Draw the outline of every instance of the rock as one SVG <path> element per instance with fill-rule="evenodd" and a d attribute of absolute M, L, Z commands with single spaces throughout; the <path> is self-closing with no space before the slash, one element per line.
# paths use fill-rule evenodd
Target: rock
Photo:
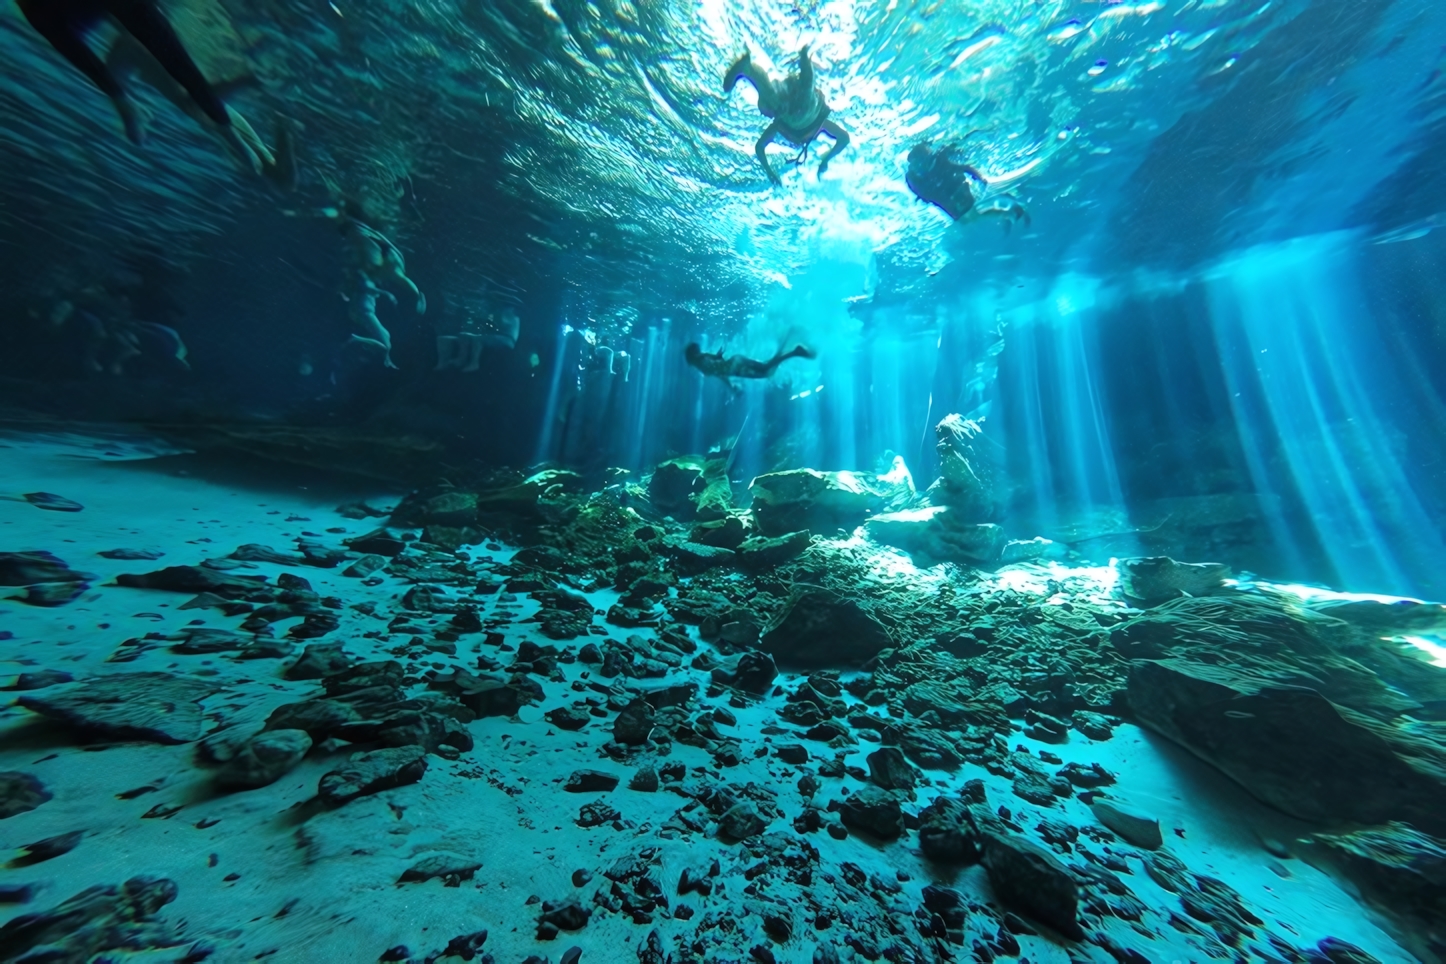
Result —
<path fill-rule="evenodd" d="M 266 721 L 265 728 L 269 730 L 281 730 L 285 729 L 306 731 L 314 741 L 324 740 L 340 727 L 361 719 L 359 712 L 351 703 L 332 699 L 314 699 L 292 704 L 284 704 L 273 709 Z"/>
<path fill-rule="evenodd" d="M 993 462 L 982 438 L 982 420 L 968 420 L 957 414 L 949 414 L 935 426 L 936 450 L 940 466 L 940 477 L 928 491 L 927 496 L 933 504 L 949 506 L 957 509 L 964 522 L 984 522 L 993 518 L 1001 497 L 996 485 Z"/>
<path fill-rule="evenodd" d="M 299 553 L 289 553 L 280 551 L 265 545 L 252 543 L 241 545 L 229 555 L 229 558 L 246 562 L 260 562 L 286 566 L 301 565 L 306 563 L 305 557 Z"/>
<path fill-rule="evenodd" d="M 544 716 L 551 724 L 562 730 L 571 732 L 579 730 L 587 726 L 591 722 L 592 716 L 582 705 L 555 708 L 546 712 Z"/>
<path fill-rule="evenodd" d="M 1165 556 L 1117 559 L 1115 564 L 1121 590 L 1126 597 L 1148 604 L 1162 602 L 1182 596 L 1202 596 L 1220 590 L 1231 573 L 1229 567 L 1219 563 L 1182 563 Z"/>
<path fill-rule="evenodd" d="M 319 782 L 318 796 L 324 802 L 334 807 L 359 797 L 419 781 L 427 767 L 425 748 L 413 745 L 353 754 L 348 764 L 323 775 Z"/>
<path fill-rule="evenodd" d="M 660 550 L 670 558 L 679 572 L 684 575 L 693 575 L 716 567 L 734 564 L 737 559 L 737 554 L 729 549 L 696 543 L 681 535 L 667 535 L 661 541 Z"/>
<path fill-rule="evenodd" d="M 78 830 L 45 838 L 22 846 L 26 855 L 17 859 L 16 864 L 28 866 L 62 856 L 74 850 L 82 841 L 85 835 L 84 831 Z"/>
<path fill-rule="evenodd" d="M 690 541 L 701 544 L 729 550 L 737 550 L 747 537 L 747 530 L 741 518 L 733 515 L 728 515 L 721 519 L 697 524 L 692 529 L 689 536 Z"/>
<path fill-rule="evenodd" d="M 649 500 L 659 512 L 681 520 L 688 520 L 696 515 L 697 507 L 692 498 L 696 494 L 701 494 L 707 485 L 704 476 L 704 459 L 690 456 L 666 460 L 658 465 L 649 480 L 648 489 Z"/>
<path fill-rule="evenodd" d="M 965 523 L 958 511 L 948 506 L 929 506 L 879 515 L 869 518 L 866 528 L 869 536 L 876 542 L 908 552 L 917 565 L 930 566 L 945 562 L 953 562 L 971 565 L 990 565 L 997 562 L 1004 543 L 1003 530 L 991 523 Z"/>
<path fill-rule="evenodd" d="M 960 800 L 940 796 L 920 814 L 919 839 L 921 851 L 927 859 L 949 864 L 970 865 L 979 862 L 982 852 L 979 836 L 969 817 L 968 805 Z"/>
<path fill-rule="evenodd" d="M 1059 558 L 1063 557 L 1065 546 L 1043 537 L 1035 537 L 1028 540 L 1009 540 L 1004 543 L 999 554 L 998 562 L 1001 566 L 1010 565 L 1033 561 L 1044 558 Z"/>
<path fill-rule="evenodd" d="M 919 778 L 898 747 L 884 747 L 869 754 L 866 758 L 871 781 L 877 786 L 886 790 L 903 790 L 912 792 Z"/>
<path fill-rule="evenodd" d="M 87 734 L 115 740 L 134 740 L 170 744 L 190 742 L 199 738 L 203 715 L 198 702 L 221 688 L 220 684 L 200 679 L 180 677 L 161 672 L 115 674 L 96 678 L 42 694 L 21 696 L 16 702 L 25 708 L 62 721 Z"/>
<path fill-rule="evenodd" d="M 777 675 L 777 669 L 773 657 L 764 652 L 750 651 L 741 655 L 732 668 L 720 667 L 712 670 L 711 677 L 715 683 L 732 687 L 746 693 L 761 696 L 769 692 Z"/>
<path fill-rule="evenodd" d="M 66 683 L 73 682 L 74 678 L 69 672 L 47 669 L 37 671 L 18 674 L 14 683 L 4 689 L 15 691 L 24 691 L 42 689 Z"/>
<path fill-rule="evenodd" d="M 301 657 L 283 674 L 288 680 L 315 680 L 343 673 L 357 662 L 356 658 L 346 653 L 341 643 L 319 643 L 306 646 Z"/>
<path fill-rule="evenodd" d="M 639 697 L 630 702 L 619 714 L 613 725 L 613 734 L 616 741 L 628 746 L 639 746 L 646 743 L 654 727 L 655 712 L 653 707 L 646 699 Z"/>
<path fill-rule="evenodd" d="M 767 825 L 765 821 L 749 803 L 738 803 L 731 807 L 719 818 L 718 829 L 719 837 L 727 841 L 739 841 L 762 833 Z"/>
<path fill-rule="evenodd" d="M 591 911 L 570 897 L 563 901 L 545 901 L 542 905 L 542 922 L 550 924 L 561 930 L 572 931 L 580 930 L 586 926 L 590 918 Z"/>
<path fill-rule="evenodd" d="M 830 668 L 864 663 L 892 644 L 888 633 L 871 612 L 855 601 L 826 589 L 807 588 L 794 591 L 782 613 L 772 622 L 762 638 L 760 648 L 785 666 L 804 668 Z"/>
<path fill-rule="evenodd" d="M 376 555 L 389 558 L 398 556 L 406 549 L 406 543 L 399 534 L 395 533 L 386 527 L 382 527 L 357 537 L 344 540 L 344 544 L 354 551 L 368 555 Z"/>
<path fill-rule="evenodd" d="M 780 745 L 775 748 L 775 755 L 784 762 L 793 765 L 801 765 L 807 763 L 809 759 L 808 749 L 801 744 L 794 743 Z"/>
<path fill-rule="evenodd" d="M 0 586 L 25 586 L 42 583 L 84 582 L 95 577 L 74 570 L 52 553 L 45 551 L 26 552 L 0 552 Z"/>
<path fill-rule="evenodd" d="M 369 553 L 362 556 L 342 571 L 343 576 L 351 578 L 366 578 L 386 566 L 388 557 L 373 553 Z"/>
<path fill-rule="evenodd" d="M 898 800 L 891 794 L 875 786 L 865 786 L 849 796 L 830 805 L 830 809 L 837 809 L 843 824 L 851 830 L 866 832 L 882 840 L 893 840 L 903 835 L 904 831 L 902 811 Z"/>
<path fill-rule="evenodd" d="M 1047 925 L 1073 940 L 1083 939 L 1084 933 L 1077 919 L 1078 905 L 1077 887 L 1067 868 L 1049 851 L 1017 835 L 984 831 L 984 861 L 991 886 L 997 898 L 1007 907 Z"/>
<path fill-rule="evenodd" d="M 634 773 L 628 785 L 630 789 L 641 792 L 656 792 L 659 788 L 660 782 L 657 770 L 651 766 L 642 766 Z"/>
<path fill-rule="evenodd" d="M 1119 801 L 1096 796 L 1090 803 L 1090 807 L 1096 818 L 1105 826 L 1133 845 L 1154 851 L 1164 844 L 1158 820 Z"/>
<path fill-rule="evenodd" d="M 1399 821 L 1414 824 L 1429 833 L 1446 833 L 1446 809 L 1439 805 L 1446 796 L 1446 750 L 1427 729 L 1375 719 L 1331 702 L 1317 691 L 1300 686 L 1276 686 L 1270 679 L 1234 667 L 1174 658 L 1132 662 L 1128 682 L 1128 700 L 1139 722 L 1189 750 L 1240 783 L 1257 798 L 1292 815 L 1316 822 L 1351 822 L 1366 825 Z"/>
<path fill-rule="evenodd" d="M 808 530 L 773 536 L 755 536 L 745 540 L 737 548 L 738 564 L 744 568 L 755 571 L 774 568 L 798 557 L 811 546 L 812 536 Z"/>
<path fill-rule="evenodd" d="M 0 771 L 0 819 L 8 818 L 35 809 L 52 798 L 50 791 L 33 775 L 17 771 Z"/>
<path fill-rule="evenodd" d="M 137 588 L 150 588 L 197 595 L 208 591 L 225 599 L 233 599 L 269 590 L 264 577 L 231 574 L 203 566 L 174 566 L 143 574 L 120 574 L 115 577 L 116 585 Z"/>
<path fill-rule="evenodd" d="M 567 792 L 577 793 L 596 792 L 612 792 L 621 780 L 617 775 L 595 770 L 579 770 L 573 772 L 569 777 L 564 787 Z"/>
<path fill-rule="evenodd" d="M 426 858 L 414 864 L 399 876 L 398 883 L 415 882 L 423 882 L 436 878 L 442 878 L 446 886 L 455 887 L 462 881 L 472 879 L 476 871 L 483 865 L 479 862 L 471 861 L 449 854 L 443 854 Z"/>
<path fill-rule="evenodd" d="M 38 607 L 51 608 L 68 604 L 81 596 L 89 587 L 89 583 L 79 582 L 54 582 L 36 584 L 24 587 L 23 592 L 7 597 Z"/>
<path fill-rule="evenodd" d="M 1446 841 L 1434 838 L 1405 823 L 1394 823 L 1336 834 L 1314 834 L 1310 838 L 1312 861 L 1323 860 L 1356 884 L 1369 903 L 1393 920 L 1409 939 L 1406 946 L 1423 960 L 1431 959 L 1426 952 L 1446 946 Z"/>
<path fill-rule="evenodd" d="M 119 548 L 100 551 L 97 554 L 105 558 L 116 560 L 139 561 L 152 561 L 165 555 L 164 551 L 152 549 L 138 549 Z"/>
<path fill-rule="evenodd" d="M 53 511 L 78 512 L 84 509 L 83 505 L 75 501 L 53 493 L 43 492 L 33 492 L 23 494 L 22 498 L 37 508 Z"/>
<path fill-rule="evenodd" d="M 130 878 L 122 886 L 106 885 L 90 887 L 49 910 L 16 916 L 0 927 L 0 951 L 7 961 L 83 962 L 98 959 L 108 950 L 130 951 L 177 946 L 184 939 L 171 928 L 154 920 L 160 909 L 177 897 L 177 886 L 171 879 L 139 877 Z"/>
<path fill-rule="evenodd" d="M 269 785 L 296 767 L 311 749 L 312 740 L 306 731 L 297 729 L 274 729 L 263 731 L 249 740 L 244 746 L 216 775 L 216 782 L 222 787 L 230 789 L 253 789 Z"/>
<path fill-rule="evenodd" d="M 749 485 L 753 496 L 752 513 L 759 531 L 767 537 L 807 530 L 828 533 L 840 528 L 851 531 L 863 522 L 875 498 L 855 472 L 822 472 L 811 469 L 798 469 L 760 475 Z"/>
<path fill-rule="evenodd" d="M 488 932 L 485 928 L 478 931 L 461 935 L 451 938 L 442 953 L 442 957 L 458 957 L 465 961 L 472 961 L 480 955 L 488 937 Z M 492 955 L 485 955 L 480 964 L 488 964 L 492 959 Z"/>
<path fill-rule="evenodd" d="M 478 500 L 476 493 L 453 490 L 434 496 L 424 503 L 422 523 L 429 526 L 433 525 L 457 528 L 473 525 L 477 522 Z"/>

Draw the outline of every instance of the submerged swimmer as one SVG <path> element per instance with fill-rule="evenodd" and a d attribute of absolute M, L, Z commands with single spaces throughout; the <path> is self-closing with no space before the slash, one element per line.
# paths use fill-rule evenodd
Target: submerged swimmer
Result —
<path fill-rule="evenodd" d="M 816 353 L 801 345 L 786 352 L 781 350 L 767 361 L 762 362 L 742 356 L 725 357 L 721 349 L 714 353 L 705 353 L 696 342 L 687 344 L 685 351 L 686 362 L 707 377 L 715 377 L 728 382 L 731 388 L 733 378 L 761 379 L 770 378 L 782 362 L 795 357 L 809 359 L 817 358 Z"/>
<path fill-rule="evenodd" d="M 1028 223 L 1029 217 L 1023 205 L 1012 197 L 999 196 L 982 206 L 978 206 L 979 198 L 988 188 L 988 182 L 978 170 L 964 160 L 962 148 L 952 142 L 939 148 L 923 142 L 909 151 L 906 184 L 919 199 L 938 207 L 956 221 L 971 216 L 999 216 Z"/>
<path fill-rule="evenodd" d="M 233 125 L 226 107 L 187 51 L 175 31 L 152 0 L 16 0 L 26 19 L 55 49 L 111 99 L 130 140 L 139 146 L 145 139 L 142 113 L 108 66 L 87 44 L 87 36 L 107 16 L 145 48 L 184 91 L 232 148 L 242 157 L 255 155 Z"/>
<path fill-rule="evenodd" d="M 405 263 L 401 252 L 388 238 L 359 219 L 360 211 L 357 205 L 346 201 L 338 208 L 327 209 L 326 216 L 337 219 L 345 240 L 347 259 L 347 277 L 357 286 L 348 294 L 343 294 L 350 304 L 350 319 L 359 332 L 352 335 L 353 341 L 381 349 L 385 368 L 397 368 L 390 357 L 391 335 L 376 316 L 377 299 L 385 297 L 395 305 L 397 297 L 383 287 L 386 282 L 395 281 L 407 288 L 415 297 L 417 314 L 425 313 L 426 298 L 405 272 Z"/>
<path fill-rule="evenodd" d="M 840 125 L 828 118 L 830 109 L 814 82 L 813 69 L 806 44 L 799 52 L 799 71 L 778 83 L 751 62 L 751 52 L 745 52 L 729 69 L 724 79 L 724 92 L 731 92 L 739 79 L 748 79 L 757 91 L 759 112 L 773 120 L 756 143 L 755 154 L 771 182 L 778 184 L 780 180 L 768 161 L 765 149 L 778 137 L 800 149 L 799 161 L 820 132 L 828 134 L 834 142 L 820 162 L 818 172 L 821 177 L 831 159 L 849 145 L 849 135 Z"/>

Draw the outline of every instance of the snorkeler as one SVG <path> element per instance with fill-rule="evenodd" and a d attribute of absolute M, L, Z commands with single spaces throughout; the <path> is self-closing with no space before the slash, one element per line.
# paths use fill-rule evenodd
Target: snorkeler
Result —
<path fill-rule="evenodd" d="M 151 0 L 16 0 L 26 19 L 54 48 L 110 98 L 133 144 L 144 143 L 144 125 L 141 110 L 130 98 L 122 84 L 86 42 L 88 35 L 107 15 L 151 53 L 240 156 L 246 157 L 252 150 L 239 135 L 226 108 L 183 45 L 177 33 Z"/>
<path fill-rule="evenodd" d="M 360 220 L 360 206 L 346 200 L 338 207 L 325 209 L 325 216 L 336 219 L 345 239 L 348 278 L 355 281 L 356 289 L 342 295 L 350 304 L 349 316 L 360 334 L 353 333 L 351 340 L 382 349 L 384 367 L 397 368 L 390 357 L 391 335 L 376 316 L 377 299 L 384 297 L 396 305 L 396 297 L 382 286 L 386 282 L 397 281 L 410 290 L 416 300 L 416 310 L 419 315 L 427 310 L 425 297 L 405 272 L 405 262 L 399 249 L 381 233 Z"/>
<path fill-rule="evenodd" d="M 983 206 L 977 206 L 979 198 L 988 187 L 987 179 L 974 167 L 963 160 L 961 147 L 951 142 L 938 149 L 926 142 L 914 146 L 909 152 L 906 182 L 911 191 L 921 200 L 938 207 L 956 221 L 969 216 L 1002 216 L 1017 221 L 1029 222 L 1029 216 L 1023 205 L 1008 195 L 999 196 Z"/>
<path fill-rule="evenodd" d="M 725 357 L 721 349 L 714 353 L 704 353 L 697 342 L 686 345 L 685 352 L 686 363 L 701 372 L 706 377 L 715 377 L 725 381 L 732 387 L 732 378 L 763 379 L 771 377 L 782 362 L 795 357 L 809 359 L 817 358 L 816 353 L 800 344 L 786 353 L 781 350 L 765 363 L 742 356 Z"/>
<path fill-rule="evenodd" d="M 500 320 L 489 313 L 486 322 L 489 330 L 480 332 L 470 316 L 456 335 L 438 335 L 436 340 L 438 360 L 435 370 L 457 369 L 469 373 L 479 371 L 481 354 L 484 348 L 497 348 L 507 350 L 515 348 L 520 332 L 520 320 L 513 308 L 502 310 Z"/>
<path fill-rule="evenodd" d="M 828 118 L 830 109 L 814 82 L 813 69 L 806 44 L 799 52 L 799 71 L 777 84 L 751 61 L 751 52 L 746 51 L 729 69 L 724 79 L 724 92 L 730 93 L 740 78 L 747 78 L 756 89 L 760 114 L 773 119 L 756 143 L 755 153 L 769 179 L 775 184 L 781 183 L 766 157 L 766 147 L 778 137 L 800 149 L 799 161 L 820 132 L 828 134 L 834 142 L 819 163 L 818 174 L 822 176 L 832 158 L 849 145 L 849 135 L 840 125 Z"/>

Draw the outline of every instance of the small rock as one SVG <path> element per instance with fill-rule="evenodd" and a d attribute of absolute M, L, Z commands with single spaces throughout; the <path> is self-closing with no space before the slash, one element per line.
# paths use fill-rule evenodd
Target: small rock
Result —
<path fill-rule="evenodd" d="M 427 768 L 426 751 L 422 746 L 411 745 L 354 754 L 347 765 L 324 775 L 320 778 L 318 795 L 322 801 L 333 806 L 338 806 L 361 796 L 419 781 Z"/>
<path fill-rule="evenodd" d="M 794 743 L 792 744 L 783 744 L 776 747 L 775 752 L 777 758 L 788 764 L 799 765 L 807 763 L 809 759 L 808 749 L 801 744 Z"/>
<path fill-rule="evenodd" d="M 26 854 L 16 862 L 28 866 L 29 865 L 53 859 L 70 852 L 80 844 L 84 836 L 84 831 L 79 830 L 53 836 L 25 845 L 21 848 Z"/>
<path fill-rule="evenodd" d="M 729 841 L 739 841 L 762 833 L 767 824 L 752 806 L 746 803 L 739 803 L 730 808 L 719 818 L 718 831 L 719 838 Z"/>
<path fill-rule="evenodd" d="M 855 793 L 830 805 L 830 809 L 837 809 L 844 825 L 852 830 L 862 830 L 882 840 L 893 840 L 903 835 L 904 831 L 902 811 L 898 800 L 891 794 L 877 786 L 865 786 Z"/>
<path fill-rule="evenodd" d="M 1085 936 L 1077 920 L 1078 892 L 1073 878 L 1066 867 L 1049 851 L 1017 835 L 984 831 L 984 862 L 992 889 L 1000 901 L 1008 907 L 1048 925 L 1070 939 L 1079 940 Z"/>
<path fill-rule="evenodd" d="M 413 882 L 422 882 L 436 878 L 443 878 L 446 886 L 455 887 L 462 881 L 472 879 L 476 871 L 483 865 L 479 862 L 471 861 L 448 854 L 427 857 L 409 868 L 398 878 L 398 883 Z"/>
<path fill-rule="evenodd" d="M 579 770 L 573 772 L 569 777 L 564 787 L 567 792 L 579 793 L 590 792 L 609 792 L 616 788 L 621 779 L 617 775 L 595 770 Z"/>
<path fill-rule="evenodd" d="M 1090 804 L 1091 811 L 1101 823 L 1133 845 L 1150 850 L 1158 849 L 1164 843 L 1158 820 L 1119 801 L 1097 796 Z"/>
<path fill-rule="evenodd" d="M 614 739 L 619 743 L 630 746 L 637 746 L 646 743 L 653 729 L 655 716 L 654 708 L 644 698 L 637 698 L 628 704 L 615 720 L 613 728 Z"/>
<path fill-rule="evenodd" d="M 138 549 L 119 548 L 100 551 L 96 554 L 102 557 L 115 560 L 135 560 L 152 561 L 163 556 L 164 552 L 160 550 L 150 549 Z"/>
<path fill-rule="evenodd" d="M 254 789 L 269 785 L 296 767 L 312 747 L 312 739 L 308 733 L 299 729 L 272 729 L 265 730 L 251 738 L 216 775 L 216 781 L 219 786 L 230 789 Z"/>
<path fill-rule="evenodd" d="M 636 771 L 629 782 L 629 789 L 642 792 L 655 792 L 659 789 L 660 783 L 659 777 L 655 768 L 651 766 L 643 766 Z"/>

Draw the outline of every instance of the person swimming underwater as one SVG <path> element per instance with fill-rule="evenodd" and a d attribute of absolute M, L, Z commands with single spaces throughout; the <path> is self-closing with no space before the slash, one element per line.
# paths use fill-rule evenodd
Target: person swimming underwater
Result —
<path fill-rule="evenodd" d="M 769 378 L 784 361 L 793 358 L 815 359 L 817 353 L 800 344 L 786 353 L 781 349 L 770 360 L 762 362 L 739 355 L 725 356 L 721 349 L 714 353 L 704 353 L 698 343 L 692 342 L 685 347 L 685 357 L 687 364 L 701 372 L 706 377 L 716 377 L 726 382 L 733 388 L 732 378 L 762 379 Z"/>
<path fill-rule="evenodd" d="M 814 82 L 814 72 L 806 45 L 799 51 L 799 72 L 777 83 L 753 63 L 748 50 L 729 68 L 724 78 L 724 92 L 730 93 L 740 78 L 749 80 L 757 92 L 757 102 L 760 113 L 773 120 L 756 142 L 755 153 L 769 180 L 775 184 L 782 183 L 768 161 L 765 148 L 779 137 L 801 150 L 800 158 L 820 132 L 828 134 L 835 141 L 819 163 L 818 174 L 824 174 L 831 159 L 848 146 L 850 135 L 837 123 L 827 118 L 831 110 Z"/>
<path fill-rule="evenodd" d="M 1006 226 L 1013 221 L 1030 222 L 1028 212 L 1018 200 L 1008 195 L 999 195 L 984 204 L 979 203 L 988 188 L 988 182 L 979 170 L 965 161 L 962 146 L 950 142 L 939 148 L 926 142 L 912 147 L 907 157 L 906 184 L 918 199 L 941 208 L 954 221 L 990 216 L 1004 216 Z"/>
<path fill-rule="evenodd" d="M 255 157 L 251 146 L 237 133 L 227 108 L 191 57 L 176 32 L 152 0 L 16 0 L 25 18 L 60 54 L 110 98 L 131 141 L 139 146 L 145 139 L 143 114 L 114 73 L 87 43 L 87 37 L 103 18 L 109 17 L 147 49 L 185 91 L 240 157 Z"/>

